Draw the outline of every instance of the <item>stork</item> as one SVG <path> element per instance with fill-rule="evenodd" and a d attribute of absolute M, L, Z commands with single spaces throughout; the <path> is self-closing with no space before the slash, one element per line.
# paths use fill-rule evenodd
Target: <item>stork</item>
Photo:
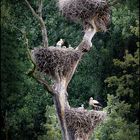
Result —
<path fill-rule="evenodd" d="M 102 105 L 96 100 L 93 100 L 93 98 L 91 96 L 89 100 L 89 104 L 91 107 L 92 105 L 94 110 L 98 110 L 102 109 Z"/>
<path fill-rule="evenodd" d="M 61 39 L 56 43 L 56 47 L 61 48 L 61 47 L 64 43 L 63 39 Z"/>
<path fill-rule="evenodd" d="M 82 104 L 81 107 L 77 108 L 80 110 L 84 110 L 84 104 Z"/>

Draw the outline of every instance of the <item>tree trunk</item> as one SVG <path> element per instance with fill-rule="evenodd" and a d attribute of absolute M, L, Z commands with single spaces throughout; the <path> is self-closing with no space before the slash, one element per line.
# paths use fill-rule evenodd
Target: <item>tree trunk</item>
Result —
<path fill-rule="evenodd" d="M 61 102 L 61 96 L 54 96 L 54 102 L 57 113 L 58 119 L 61 127 L 61 131 L 63 139 L 64 140 L 70 140 L 68 134 L 66 123 L 65 118 L 64 111 L 61 107 L 62 103 Z"/>
<path fill-rule="evenodd" d="M 66 87 L 66 81 L 67 80 L 63 79 L 62 80 L 56 83 L 54 87 L 55 91 L 54 100 L 55 107 L 57 112 L 57 114 L 61 128 L 62 135 L 64 140 L 70 140 L 68 136 L 67 127 L 66 128 L 65 113 L 65 107 L 67 107 Z"/>

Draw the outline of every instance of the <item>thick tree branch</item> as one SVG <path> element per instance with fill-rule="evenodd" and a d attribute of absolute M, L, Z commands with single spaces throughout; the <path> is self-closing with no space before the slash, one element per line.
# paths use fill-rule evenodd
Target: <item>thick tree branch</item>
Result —
<path fill-rule="evenodd" d="M 86 30 L 82 41 L 81 42 L 78 46 L 77 48 L 76 46 L 76 50 L 78 50 L 84 53 L 85 52 L 89 51 L 92 46 L 92 39 L 96 33 L 97 32 L 95 28 L 94 29 L 90 28 L 87 30 Z"/>
<path fill-rule="evenodd" d="M 43 4 L 42 0 L 39 0 L 40 3 L 38 9 L 38 14 L 41 18 L 42 16 L 42 12 Z"/>
<path fill-rule="evenodd" d="M 42 79 L 38 77 L 33 73 L 31 76 L 37 81 L 41 84 L 44 85 L 44 86 L 51 95 L 54 95 L 54 91 L 52 87 L 47 83 L 47 81 Z"/>
<path fill-rule="evenodd" d="M 91 41 L 92 39 L 96 33 L 97 32 L 96 29 L 92 29 L 88 28 L 90 29 L 86 30 L 82 41 L 78 46 L 76 49 L 77 51 L 78 49 L 81 53 L 81 55 L 79 59 L 73 67 L 71 71 L 67 77 L 67 87 L 69 83 L 72 78 L 73 75 L 78 65 L 79 61 L 80 61 L 82 56 L 85 52 L 89 51 L 90 47 L 91 49 L 92 43 Z"/>
<path fill-rule="evenodd" d="M 33 15 L 33 16 L 37 18 L 40 24 L 42 33 L 43 43 L 44 47 L 48 47 L 48 40 L 46 27 L 44 22 L 42 18 L 42 9 L 43 3 L 42 5 L 42 0 L 40 0 L 39 10 L 38 8 L 38 10 L 39 14 L 36 13 L 30 4 L 27 0 L 24 1 L 28 4 L 27 5 L 31 11 Z"/>

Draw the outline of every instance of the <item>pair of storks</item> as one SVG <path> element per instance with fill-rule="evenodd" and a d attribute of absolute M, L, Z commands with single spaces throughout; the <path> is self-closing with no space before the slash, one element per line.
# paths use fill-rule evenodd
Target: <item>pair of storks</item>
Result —
<path fill-rule="evenodd" d="M 98 110 L 102 109 L 102 105 L 96 100 L 93 100 L 93 98 L 91 96 L 89 100 L 89 105 L 92 106 L 93 110 Z M 86 110 L 84 108 L 84 104 L 82 104 L 81 107 L 77 108 L 79 109 L 82 110 Z"/>

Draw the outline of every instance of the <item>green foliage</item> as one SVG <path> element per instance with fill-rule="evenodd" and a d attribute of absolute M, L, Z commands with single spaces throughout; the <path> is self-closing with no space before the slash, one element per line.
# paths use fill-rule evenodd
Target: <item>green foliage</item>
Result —
<path fill-rule="evenodd" d="M 56 117 L 56 113 L 54 107 L 55 106 L 46 106 L 46 115 L 45 115 L 47 120 L 45 124 L 44 125 L 46 133 L 45 135 L 41 136 L 38 137 L 38 140 L 47 140 L 45 139 L 54 140 L 60 140 L 62 139 L 60 129 L 60 127 L 58 123 L 58 118 Z"/>
<path fill-rule="evenodd" d="M 106 109 L 108 111 L 108 115 L 107 119 L 102 126 L 98 126 L 100 127 L 96 130 L 95 136 L 97 140 L 107 140 L 105 139 L 112 140 L 126 140 L 124 139 L 131 140 L 138 140 L 139 138 L 139 128 L 136 122 L 133 123 L 131 122 L 126 121 L 125 116 L 127 116 L 130 112 L 130 108 L 131 106 L 123 101 L 119 101 L 121 100 L 119 98 L 114 96 L 115 95 L 108 95 L 108 103 Z"/>
<path fill-rule="evenodd" d="M 95 137 L 100 140 L 106 140 L 104 139 L 113 140 L 126 140 L 124 139 L 131 140 L 138 140 L 139 138 L 139 129 L 138 125 L 139 119 L 138 120 L 139 104 L 139 84 L 140 80 L 138 76 L 139 74 L 139 48 L 138 46 L 137 50 L 134 55 L 130 54 L 126 51 L 125 55 L 122 60 L 116 59 L 113 60 L 115 66 L 119 68 L 121 70 L 114 76 L 108 77 L 105 81 L 105 82 L 110 89 L 110 93 L 116 93 L 113 95 L 108 95 L 108 100 L 106 109 L 108 113 L 108 115 L 107 119 L 103 125 L 98 128 L 95 134 Z M 131 31 L 137 35 L 137 31 L 139 27 L 140 26 L 134 27 L 131 26 Z"/>
<path fill-rule="evenodd" d="M 51 101 L 48 95 L 43 88 L 32 79 L 27 76 L 26 73 L 30 65 L 29 61 L 27 60 L 27 56 L 21 33 L 17 30 L 14 27 L 18 24 L 18 26 L 22 26 L 24 24 L 20 18 L 18 19 L 16 16 L 17 13 L 13 13 L 13 9 L 19 11 L 18 5 L 13 5 L 10 3 L 2 2 L 1 6 L 2 10 L 1 16 L 2 14 L 1 31 L 2 35 L 1 36 L 2 41 L 1 44 L 1 84 L 2 88 L 1 93 L 1 116 L 2 128 L 1 139 L 6 139 L 6 133 L 9 139 L 27 139 L 25 140 L 32 139 L 36 140 L 38 135 L 43 133 L 44 129 L 43 123 L 45 123 L 45 108 L 47 103 L 51 105 Z M 16 24 L 14 23 L 18 21 Z"/>

